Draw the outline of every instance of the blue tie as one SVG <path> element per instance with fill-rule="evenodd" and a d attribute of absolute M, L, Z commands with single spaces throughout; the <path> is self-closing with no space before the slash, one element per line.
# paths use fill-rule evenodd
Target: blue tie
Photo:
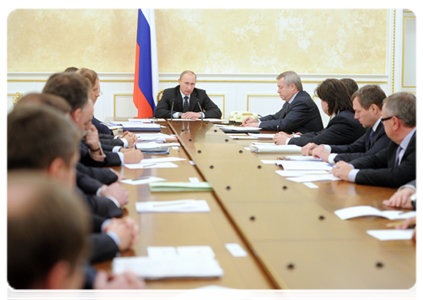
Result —
<path fill-rule="evenodd" d="M 374 131 L 372 128 L 370 135 L 370 144 L 372 142 L 372 138 L 374 133 Z"/>

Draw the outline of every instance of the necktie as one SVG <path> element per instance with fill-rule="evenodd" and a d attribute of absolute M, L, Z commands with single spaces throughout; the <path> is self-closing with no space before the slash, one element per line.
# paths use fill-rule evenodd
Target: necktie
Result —
<path fill-rule="evenodd" d="M 372 142 L 372 138 L 374 133 L 374 131 L 372 128 L 370 135 L 370 144 Z"/>
<path fill-rule="evenodd" d="M 283 117 L 285 117 L 287 113 L 287 111 L 289 107 L 289 102 L 286 102 L 285 107 L 284 114 L 283 112 Z"/>
<path fill-rule="evenodd" d="M 189 109 L 188 101 L 188 97 L 186 95 L 184 98 L 183 109 L 183 113 L 187 112 Z"/>
<path fill-rule="evenodd" d="M 398 146 L 396 158 L 395 165 L 396 168 L 400 163 L 400 155 L 402 150 L 403 150 L 401 146 Z"/>

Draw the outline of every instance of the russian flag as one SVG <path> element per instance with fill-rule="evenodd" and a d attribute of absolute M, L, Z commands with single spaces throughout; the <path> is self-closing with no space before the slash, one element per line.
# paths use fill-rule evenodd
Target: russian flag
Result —
<path fill-rule="evenodd" d="M 133 101 L 138 110 L 138 118 L 146 118 L 153 117 L 156 105 L 154 95 L 156 95 L 158 91 L 158 75 L 157 52 L 155 26 L 154 9 L 139 9 L 138 16 L 137 41 L 136 50 L 136 59 L 134 83 L 134 90 Z"/>

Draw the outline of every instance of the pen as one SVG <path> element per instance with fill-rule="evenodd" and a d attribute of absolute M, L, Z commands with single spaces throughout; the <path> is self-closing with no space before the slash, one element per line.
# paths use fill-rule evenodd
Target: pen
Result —
<path fill-rule="evenodd" d="M 158 163 L 153 163 L 151 164 L 143 165 L 142 167 L 144 168 L 150 166 L 156 165 Z"/>
<path fill-rule="evenodd" d="M 404 223 L 404 221 L 400 221 L 398 222 L 394 222 L 386 224 L 386 227 L 394 227 L 398 225 L 403 225 Z M 417 223 L 413 222 L 408 226 L 412 226 L 416 224 Z"/>

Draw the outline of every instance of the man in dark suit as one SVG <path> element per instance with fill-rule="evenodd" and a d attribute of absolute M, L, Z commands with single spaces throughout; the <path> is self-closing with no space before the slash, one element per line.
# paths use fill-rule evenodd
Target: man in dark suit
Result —
<path fill-rule="evenodd" d="M 243 121 L 242 126 L 251 127 L 258 127 L 264 130 L 290 132 L 288 133 L 297 132 L 306 133 L 319 131 L 323 129 L 323 123 L 317 106 L 306 91 L 303 91 L 301 80 L 298 74 L 292 71 L 288 71 L 278 75 L 277 80 L 278 92 L 281 98 L 285 102 L 281 110 L 275 114 L 271 115 L 268 115 L 257 120 L 251 117 L 248 117 Z"/>
<path fill-rule="evenodd" d="M 380 121 L 382 113 L 383 102 L 386 96 L 383 90 L 378 85 L 366 85 L 354 93 L 352 97 L 353 101 L 353 108 L 355 112 L 355 117 L 360 122 L 363 127 L 367 129 L 366 133 L 353 143 L 348 145 L 318 145 L 314 143 L 309 143 L 301 149 L 303 155 L 312 155 L 317 158 L 320 158 L 324 161 L 333 164 L 341 160 L 347 162 L 360 157 L 374 154 L 387 147 L 391 140 L 386 136 L 383 125 Z"/>
<path fill-rule="evenodd" d="M 190 119 L 194 120 L 202 118 L 221 118 L 222 114 L 217 105 L 213 103 L 204 90 L 195 88 L 197 78 L 194 72 L 190 71 L 185 71 L 181 73 L 179 80 L 178 78 L 179 85 L 174 88 L 165 89 L 162 98 L 157 104 L 155 115 L 156 118 L 175 118 Z"/>
<path fill-rule="evenodd" d="M 332 172 L 332 174 L 346 181 L 354 182 L 358 184 L 381 186 L 396 188 L 413 180 L 416 179 L 416 98 L 413 94 L 402 92 L 391 95 L 385 99 L 382 111 L 382 120 L 387 136 L 392 140 L 386 148 L 373 155 L 363 157 L 353 160 L 349 164 L 343 161 L 337 162 Z"/>

